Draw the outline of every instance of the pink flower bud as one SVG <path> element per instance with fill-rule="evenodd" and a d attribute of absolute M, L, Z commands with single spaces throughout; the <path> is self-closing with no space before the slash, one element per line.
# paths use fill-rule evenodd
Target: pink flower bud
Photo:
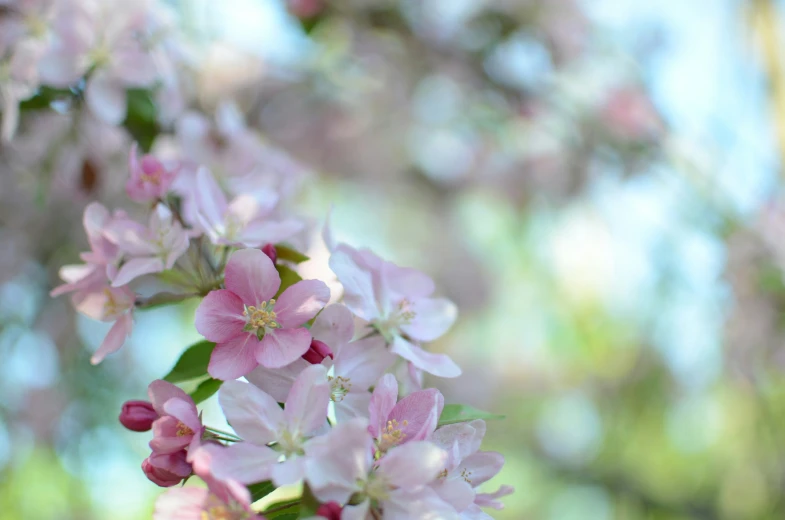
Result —
<path fill-rule="evenodd" d="M 324 518 L 328 520 L 340 520 L 341 516 L 342 508 L 338 503 L 333 501 L 320 505 L 315 514 Z"/>
<path fill-rule="evenodd" d="M 166 454 L 154 453 L 142 462 L 142 466 L 143 471 L 149 480 L 162 487 L 170 487 L 176 485 L 192 473 L 191 465 L 186 461 L 187 453 L 184 449 L 178 452 Z"/>
<path fill-rule="evenodd" d="M 152 423 L 158 418 L 158 414 L 154 409 L 151 403 L 145 401 L 136 400 L 125 402 L 122 407 L 119 420 L 123 426 L 132 431 L 139 432 L 149 431 L 152 427 Z"/>
<path fill-rule="evenodd" d="M 333 358 L 333 353 L 328 345 L 318 340 L 313 339 L 307 352 L 301 356 L 302 358 L 312 364 L 319 364 L 327 357 Z"/>
<path fill-rule="evenodd" d="M 277 252 L 274 245 L 272 243 L 268 243 L 260 249 L 270 258 L 274 265 L 277 260 Z"/>

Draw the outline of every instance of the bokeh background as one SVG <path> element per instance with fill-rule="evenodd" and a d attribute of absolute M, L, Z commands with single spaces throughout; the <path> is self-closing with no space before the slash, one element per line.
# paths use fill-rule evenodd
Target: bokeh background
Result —
<path fill-rule="evenodd" d="M 451 354 L 465 370 L 459 379 L 432 381 L 452 401 L 506 414 L 507 420 L 490 424 L 484 447 L 505 453 L 508 465 L 494 483 L 516 486 L 499 519 L 782 519 L 785 515 L 785 210 L 781 183 L 785 139 L 785 3 L 777 0 L 231 0 L 182 0 L 169 2 L 189 57 L 183 60 L 192 107 L 217 118 L 210 131 L 215 169 L 232 156 L 238 134 L 263 137 L 267 162 L 306 175 L 296 206 L 318 224 L 330 209 L 337 238 L 433 274 L 442 293 L 455 300 L 462 311 L 459 323 L 433 347 Z M 0 155 L 0 519 L 149 519 L 158 489 L 139 470 L 148 438 L 122 429 L 116 419 L 122 401 L 143 397 L 147 382 L 166 373 L 183 348 L 198 338 L 192 326 L 193 307 L 170 307 L 137 314 L 137 327 L 127 347 L 95 368 L 87 362 L 107 327 L 75 315 L 66 301 L 48 299 L 60 265 L 74 262 L 86 243 L 80 223 L 83 206 L 93 200 L 122 206 L 128 148 L 145 128 L 102 128 L 73 106 L 56 114 L 23 111 L 19 133 Z M 165 134 L 145 144 L 162 153 L 189 140 L 182 120 L 172 120 Z M 325 277 L 324 248 L 317 243 L 303 271 Z M 226 128 L 226 100 L 234 101 L 245 126 Z M 219 418 L 215 402 L 208 403 L 207 417 Z"/>

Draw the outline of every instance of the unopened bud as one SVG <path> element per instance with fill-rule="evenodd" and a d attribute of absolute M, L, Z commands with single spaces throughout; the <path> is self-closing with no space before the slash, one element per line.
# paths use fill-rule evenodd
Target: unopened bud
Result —
<path fill-rule="evenodd" d="M 333 353 L 328 345 L 318 340 L 313 339 L 307 352 L 301 356 L 302 358 L 312 364 L 321 364 L 326 357 L 333 359 Z"/>
<path fill-rule="evenodd" d="M 324 518 L 328 520 L 340 520 L 341 516 L 342 508 L 338 503 L 333 501 L 320 505 L 315 514 Z"/>
<path fill-rule="evenodd" d="M 270 258 L 274 265 L 277 260 L 277 252 L 275 247 L 272 243 L 268 243 L 260 249 Z"/>
<path fill-rule="evenodd" d="M 187 453 L 184 449 L 177 452 L 164 454 L 158 453 L 154 453 L 142 462 L 142 469 L 149 480 L 162 487 L 170 487 L 178 484 L 185 478 L 191 475 L 192 471 L 191 465 L 186 461 Z"/>
<path fill-rule="evenodd" d="M 132 431 L 140 432 L 149 431 L 152 427 L 152 423 L 159 417 L 150 402 L 138 400 L 134 401 L 128 401 L 123 404 L 119 420 L 123 426 Z"/>

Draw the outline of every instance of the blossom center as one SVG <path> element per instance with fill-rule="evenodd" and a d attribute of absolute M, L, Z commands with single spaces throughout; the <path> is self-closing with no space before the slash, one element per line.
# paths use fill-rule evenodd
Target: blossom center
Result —
<path fill-rule="evenodd" d="M 375 474 L 372 474 L 364 486 L 364 494 L 369 498 L 378 501 L 383 501 L 389 498 L 390 487 L 386 480 Z"/>
<path fill-rule="evenodd" d="M 281 452 L 288 458 L 294 455 L 299 455 L 303 453 L 300 437 L 286 428 L 283 428 L 279 433 L 277 441 L 277 449 Z"/>
<path fill-rule="evenodd" d="M 263 302 L 257 306 L 247 306 L 243 313 L 247 320 L 247 327 L 253 330 L 265 332 L 268 329 L 281 328 L 280 324 L 276 322 L 277 316 L 273 309 L 275 304 L 275 299 Z"/>
<path fill-rule="evenodd" d="M 331 400 L 334 402 L 340 402 L 344 399 L 346 395 L 351 389 L 352 385 L 349 378 L 347 378 L 340 376 L 328 376 L 328 380 L 331 386 Z"/>
<path fill-rule="evenodd" d="M 471 481 L 470 477 L 472 474 L 472 472 L 465 468 L 463 468 L 460 475 L 464 480 L 466 482 L 469 484 L 472 484 L 472 479 Z"/>
<path fill-rule="evenodd" d="M 412 303 L 408 300 L 404 298 L 387 314 L 386 318 L 376 321 L 375 324 L 379 331 L 385 336 L 394 335 L 399 331 L 402 326 L 409 325 L 415 319 L 416 315 L 412 308 Z"/>
<path fill-rule="evenodd" d="M 400 425 L 396 419 L 388 420 L 388 421 L 381 434 L 378 447 L 380 451 L 385 451 L 401 443 L 405 439 L 406 435 L 401 429 L 409 425 L 406 419 Z"/>
<path fill-rule="evenodd" d="M 183 423 L 178 421 L 176 428 L 176 435 L 179 437 L 190 436 L 194 435 L 194 431 L 189 427 Z"/>

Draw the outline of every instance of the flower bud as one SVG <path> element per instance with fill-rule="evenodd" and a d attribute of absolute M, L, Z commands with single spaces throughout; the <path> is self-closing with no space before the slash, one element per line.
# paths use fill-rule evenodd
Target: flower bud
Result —
<path fill-rule="evenodd" d="M 152 423 L 158 418 L 158 414 L 154 409 L 151 403 L 145 401 L 135 400 L 125 402 L 122 406 L 121 412 L 119 420 L 123 426 L 132 431 L 140 432 L 149 431 L 152 427 Z"/>
<path fill-rule="evenodd" d="M 171 164 L 165 164 L 152 155 L 145 155 L 140 158 L 137 154 L 137 147 L 134 143 L 131 150 L 129 161 L 130 176 L 126 185 L 126 191 L 129 197 L 136 202 L 146 202 L 165 197 L 171 185 L 174 181 L 178 173 L 178 167 Z"/>
<path fill-rule="evenodd" d="M 277 252 L 275 247 L 272 243 L 268 243 L 261 248 L 262 252 L 263 252 L 269 257 L 271 261 L 275 264 L 277 260 Z"/>
<path fill-rule="evenodd" d="M 302 355 L 302 358 L 312 364 L 319 364 L 327 357 L 333 358 L 333 353 L 328 345 L 318 340 L 312 339 L 309 349 L 306 353 Z"/>
<path fill-rule="evenodd" d="M 176 485 L 192 473 L 191 465 L 186 461 L 187 453 L 184 449 L 178 452 L 165 454 L 154 453 L 142 462 L 142 470 L 150 481 L 162 487 L 170 487 Z"/>
<path fill-rule="evenodd" d="M 341 516 L 342 508 L 338 503 L 333 501 L 320 505 L 315 514 L 324 518 L 328 520 L 340 520 Z"/>

